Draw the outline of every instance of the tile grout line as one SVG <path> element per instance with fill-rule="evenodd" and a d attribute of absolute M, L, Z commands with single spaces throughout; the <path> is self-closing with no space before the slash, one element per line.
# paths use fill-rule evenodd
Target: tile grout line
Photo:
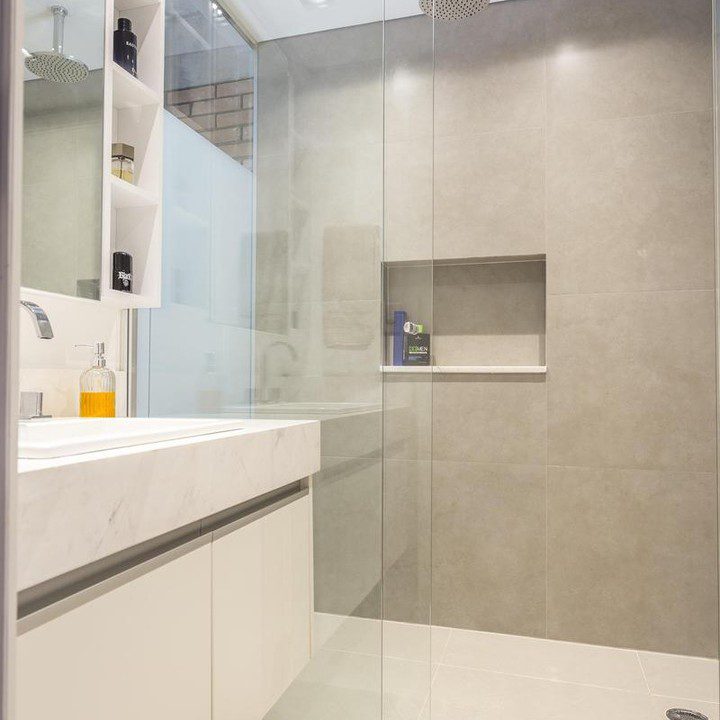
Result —
<path fill-rule="evenodd" d="M 576 681 L 515 673 L 505 672 L 491 669 L 442 663 L 437 666 L 457 670 L 462 670 L 480 673 L 485 673 L 504 676 L 557 684 L 584 687 L 621 693 L 631 696 L 648 697 L 653 697 L 652 695 L 630 689 L 620 688 L 613 686 L 601 685 Z"/>
<path fill-rule="evenodd" d="M 720 707 L 720 702 L 716 700 L 703 699 L 682 697 L 680 698 L 674 695 L 668 696 L 669 695 L 655 694 L 651 693 L 651 698 L 657 698 L 671 700 L 681 700 L 686 701 L 692 703 L 701 703 L 715 706 L 716 708 Z"/>
<path fill-rule="evenodd" d="M 449 631 L 443 645 L 442 650 L 440 653 L 440 656 L 436 664 L 439 665 L 443 663 L 445 659 L 449 645 L 450 645 L 450 641 L 455 630 L 454 628 L 449 628 Z"/>
<path fill-rule="evenodd" d="M 641 673 L 649 694 L 652 697 L 652 692 L 650 686 L 644 666 L 641 659 L 639 651 L 634 651 L 637 658 L 638 663 L 640 667 Z"/>

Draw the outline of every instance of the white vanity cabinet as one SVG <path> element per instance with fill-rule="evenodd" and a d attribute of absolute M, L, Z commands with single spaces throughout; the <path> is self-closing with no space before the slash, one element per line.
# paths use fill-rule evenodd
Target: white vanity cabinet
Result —
<path fill-rule="evenodd" d="M 213 720 L 260 720 L 308 662 L 310 651 L 310 598 L 311 594 L 310 517 L 309 500 L 306 496 L 253 522 L 216 533 L 212 546 L 213 576 Z"/>
<path fill-rule="evenodd" d="M 17 720 L 158 720 L 211 720 L 209 660 L 211 633 L 211 606 L 209 589 L 211 580 L 211 546 L 205 545 L 147 572 L 20 635 L 17 641 Z"/>
<path fill-rule="evenodd" d="M 306 491 L 246 517 L 102 583 L 99 587 L 70 597 L 22 621 L 17 646 L 17 720 L 259 720 L 310 659 L 310 507 Z"/>

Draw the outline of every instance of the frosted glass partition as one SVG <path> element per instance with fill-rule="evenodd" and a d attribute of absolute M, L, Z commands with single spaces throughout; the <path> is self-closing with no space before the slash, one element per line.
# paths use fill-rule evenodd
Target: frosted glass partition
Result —
<path fill-rule="evenodd" d="M 252 266 L 252 240 L 253 178 L 249 170 L 175 117 L 165 112 L 164 173 L 163 290 L 161 309 L 138 312 L 138 415 L 163 416 L 219 414 L 230 406 L 247 406 L 251 379 Z"/>

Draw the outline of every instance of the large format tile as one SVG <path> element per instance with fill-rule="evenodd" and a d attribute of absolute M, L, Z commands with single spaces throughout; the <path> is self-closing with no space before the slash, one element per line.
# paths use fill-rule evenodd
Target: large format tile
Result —
<path fill-rule="evenodd" d="M 548 66 L 548 115 L 551 123 L 569 122 L 673 112 L 710 109 L 712 101 L 712 49 L 711 0 L 547 0 Z"/>
<path fill-rule="evenodd" d="M 544 679 L 593 685 L 642 693 L 646 691 L 645 681 L 636 651 L 518 636 L 502 635 L 453 629 L 443 659 L 442 664 Z"/>
<path fill-rule="evenodd" d="M 383 568 L 383 596 L 384 618 L 407 623 L 429 623 L 431 615 L 431 466 L 430 462 L 386 460 L 384 464 L 383 491 Z"/>
<path fill-rule="evenodd" d="M 669 697 L 686 697 L 713 703 L 719 703 L 719 686 L 718 661 L 714 659 L 644 652 L 638 654 L 651 694 Z"/>
<path fill-rule="evenodd" d="M 544 18 L 545 0 L 506 4 L 499 3 L 459 23 L 435 23 L 435 130 L 437 136 L 470 137 L 480 133 L 521 128 L 540 128 L 544 122 L 545 41 Z"/>
<path fill-rule="evenodd" d="M 380 269 L 381 249 L 380 230 L 376 225 L 342 223 L 337 226 L 325 226 L 322 238 L 322 302 L 377 301 L 381 298 L 381 274 Z"/>
<path fill-rule="evenodd" d="M 711 111 L 558 126 L 549 132 L 547 151 L 547 238 L 549 259 L 549 292 L 554 293 L 575 293 L 714 288 L 714 194 L 713 171 L 713 119 Z"/>
<path fill-rule="evenodd" d="M 637 720 L 654 720 L 650 695 L 619 690 L 537 679 L 469 669 L 440 666 L 435 676 L 432 688 L 432 720 L 475 720 L 479 718 L 501 717 L 507 720 L 604 720 L 614 717 L 631 717 Z"/>
<path fill-rule="evenodd" d="M 314 656 L 321 650 L 331 650 L 377 656 L 381 654 L 384 641 L 383 630 L 380 620 L 360 617 L 314 612 L 312 620 L 312 650 Z"/>
<path fill-rule="evenodd" d="M 378 459 L 349 459 L 324 457 L 322 470 L 314 476 L 313 487 L 314 607 L 319 612 L 350 615 L 366 602 L 368 597 L 373 597 L 382 576 L 382 462 Z M 370 616 L 379 617 L 380 607 L 374 606 Z"/>
<path fill-rule="evenodd" d="M 433 622 L 445 626 L 533 635 L 545 635 L 545 466 L 482 465 L 477 463 L 435 462 L 433 470 L 432 524 Z"/>
<path fill-rule="evenodd" d="M 380 720 L 383 701 L 382 684 L 382 660 L 379 655 L 363 654 L 330 650 L 320 650 L 312 659 L 265 716 L 266 720 L 300 720 L 304 718 L 315 718 L 319 720 L 333 720 L 341 710 L 343 717 L 352 720 Z"/>
<path fill-rule="evenodd" d="M 383 661 L 383 718 L 389 720 L 416 720 L 419 716 L 429 697 L 431 684 L 432 670 L 428 661 L 414 661 L 384 656 Z"/>
<path fill-rule="evenodd" d="M 706 291 L 568 296 L 550 296 L 548 308 L 548 378 L 549 464 L 591 467 L 659 468 L 715 472 L 715 368 L 713 292 Z"/>
<path fill-rule="evenodd" d="M 671 472 L 550 467 L 548 485 L 548 636 L 584 642 L 697 655 L 714 655 L 717 651 L 717 580 L 716 481 L 714 473 L 695 474 L 682 471 Z"/>
<path fill-rule="evenodd" d="M 428 16 L 421 15 L 384 22 L 384 73 L 385 117 L 384 132 L 386 142 L 405 141 L 421 138 L 432 140 L 433 132 L 433 95 L 435 79 L 434 64 L 435 51 L 434 23 Z"/>
<path fill-rule="evenodd" d="M 433 386 L 431 376 L 423 374 L 390 374 L 383 379 L 383 414 L 382 418 L 383 444 L 383 457 L 387 460 L 431 461 L 432 448 L 432 418 Z"/>
<path fill-rule="evenodd" d="M 385 657 L 391 657 L 417 661 L 436 665 L 441 658 L 450 636 L 452 629 L 442 627 L 413 623 L 391 622 L 384 621 L 383 626 L 383 653 Z"/>
<path fill-rule="evenodd" d="M 450 136 L 437 138 L 435 146 L 434 199 L 435 242 L 434 257 L 438 259 L 486 256 L 520 255 L 542 253 L 545 249 L 544 186 L 544 142 L 542 130 L 512 130 L 469 137 Z"/>
<path fill-rule="evenodd" d="M 430 259 L 433 255 L 433 141 L 432 136 L 417 139 L 392 141 L 385 144 L 385 225 L 384 248 L 386 261 L 400 261 Z"/>
<path fill-rule="evenodd" d="M 330 228 L 354 225 L 368 229 L 372 227 L 381 228 L 383 219 L 383 144 L 378 142 L 371 145 L 351 144 L 347 146 L 329 146 L 294 151 L 291 184 L 302 203 L 293 210 L 295 252 L 299 253 L 302 246 L 312 256 L 322 251 L 322 239 L 326 228 Z M 295 266 L 296 273 L 307 270 L 303 267 Z M 303 262 L 310 263 L 309 259 L 303 258 Z M 315 270 L 313 262 L 309 270 Z"/>
<path fill-rule="evenodd" d="M 433 382 L 433 459 L 438 460 L 473 461 L 485 463 L 504 463 L 544 465 L 546 461 L 546 387 L 543 377 L 510 375 L 489 377 L 478 376 L 455 379 L 446 376 Z"/>

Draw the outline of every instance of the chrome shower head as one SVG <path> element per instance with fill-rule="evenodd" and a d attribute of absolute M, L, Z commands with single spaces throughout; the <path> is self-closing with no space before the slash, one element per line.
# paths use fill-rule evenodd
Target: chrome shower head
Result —
<path fill-rule="evenodd" d="M 54 82 L 67 84 L 81 82 L 87 78 L 89 70 L 86 64 L 63 53 L 64 33 L 64 20 L 68 13 L 66 8 L 56 5 L 51 7 L 54 21 L 53 42 L 53 48 L 49 51 L 40 51 L 31 53 L 25 60 L 25 65 L 28 70 L 40 78 Z"/>
<path fill-rule="evenodd" d="M 468 18 L 482 10 L 488 7 L 490 0 L 419 0 L 420 7 L 423 12 L 433 18 L 439 20 L 460 20 Z"/>

